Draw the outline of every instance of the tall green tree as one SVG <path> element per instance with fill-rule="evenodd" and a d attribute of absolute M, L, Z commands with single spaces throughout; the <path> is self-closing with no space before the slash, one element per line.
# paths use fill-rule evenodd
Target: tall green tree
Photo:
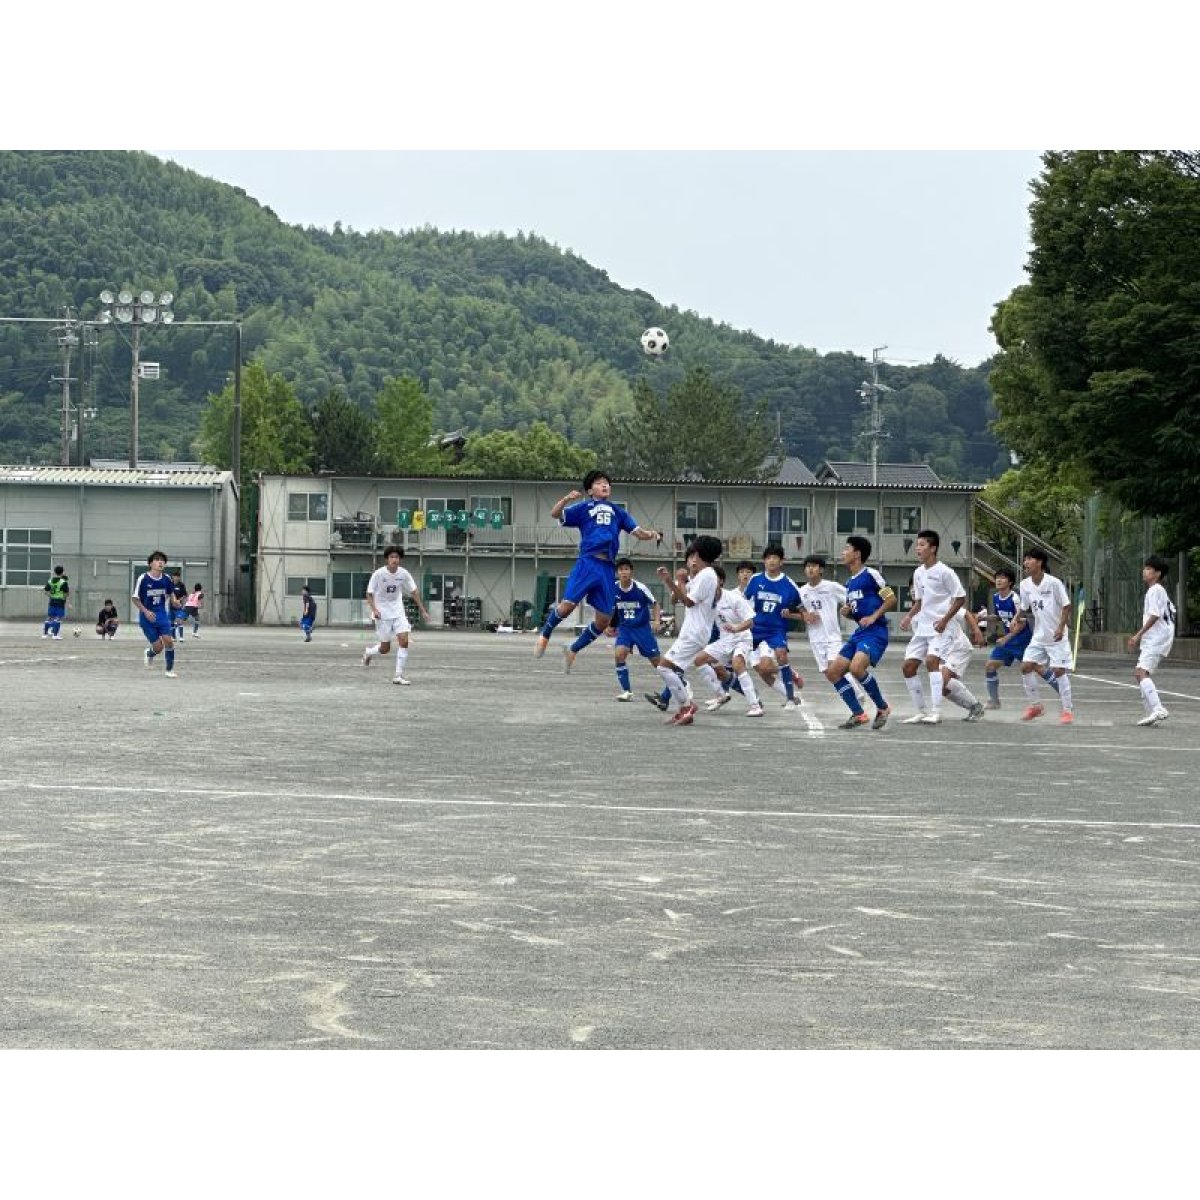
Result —
<path fill-rule="evenodd" d="M 1173 518 L 1177 539 L 1195 539 L 1200 509 L 1200 156 L 1178 153 L 1092 152 L 1046 153 L 1042 173 L 1033 186 L 1029 280 L 998 306 L 991 326 L 1002 349 L 991 375 L 999 416 L 995 427 L 1001 438 L 1028 462 L 1075 465 L 1090 485 L 1104 490 L 1137 513 Z"/>
<path fill-rule="evenodd" d="M 560 434 L 553 431 L 543 422 L 535 422 L 528 433 L 522 434 L 509 431 L 497 431 L 469 440 L 458 473 L 491 478 L 557 478 L 580 479 L 598 464 L 596 454 L 591 450 L 575 446 Z"/>
<path fill-rule="evenodd" d="M 313 409 L 311 415 L 315 436 L 315 460 L 318 469 L 340 474 L 368 474 L 373 471 L 376 459 L 376 425 L 362 409 L 335 389 L 329 392 Z"/>
<path fill-rule="evenodd" d="M 422 475 L 443 473 L 443 461 L 439 450 L 431 444 L 433 436 L 433 405 L 416 378 L 409 377 L 387 379 L 376 401 L 376 459 L 380 473 L 392 475 Z"/>
<path fill-rule="evenodd" d="M 247 527 L 251 510 L 251 482 L 257 473 L 285 474 L 310 472 L 313 465 L 314 434 L 308 415 L 286 380 L 281 375 L 269 375 L 261 363 L 253 361 L 243 369 L 241 394 L 240 480 L 243 531 Z M 210 396 L 202 417 L 199 444 L 204 461 L 228 469 L 232 464 L 232 437 L 234 417 L 234 388 L 232 382 L 218 394 Z"/>
<path fill-rule="evenodd" d="M 765 401 L 747 401 L 734 385 L 715 379 L 705 367 L 694 367 L 660 395 L 643 376 L 633 385 L 633 416 L 610 419 L 599 445 L 601 460 L 617 474 L 666 478 L 693 474 L 705 478 L 756 478 L 772 442 Z"/>

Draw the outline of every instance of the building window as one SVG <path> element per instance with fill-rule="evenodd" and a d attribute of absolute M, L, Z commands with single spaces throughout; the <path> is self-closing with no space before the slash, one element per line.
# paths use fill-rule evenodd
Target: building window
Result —
<path fill-rule="evenodd" d="M 288 492 L 288 521 L 318 521 L 323 522 L 328 520 L 328 497 L 326 493 L 296 492 Z"/>
<path fill-rule="evenodd" d="M 52 566 L 52 535 L 50 530 L 34 529 L 7 529 L 2 532 L 3 546 L 2 582 L 6 586 L 43 587 L 51 574 Z"/>
<path fill-rule="evenodd" d="M 682 501 L 676 503 L 676 529 L 683 531 L 717 530 L 719 526 L 719 506 L 717 502 Z"/>
<path fill-rule="evenodd" d="M 379 500 L 379 517 L 380 525 L 386 527 L 400 525 L 399 514 L 403 512 L 409 514 L 411 521 L 411 513 L 422 508 L 420 499 L 416 497 L 387 497 L 381 496 Z"/>
<path fill-rule="evenodd" d="M 472 513 L 481 509 L 486 509 L 489 514 L 499 511 L 503 513 L 503 521 L 505 525 L 512 525 L 512 502 L 510 497 L 472 495 L 469 504 L 469 508 Z"/>
<path fill-rule="evenodd" d="M 883 511 L 883 532 L 886 536 L 890 534 L 905 535 L 914 535 L 921 529 L 921 508 L 917 506 L 884 506 Z"/>
<path fill-rule="evenodd" d="M 288 596 L 300 597 L 303 587 L 308 586 L 310 592 L 314 597 L 326 595 L 326 580 L 322 577 L 296 577 L 288 576 L 286 582 Z"/>
<path fill-rule="evenodd" d="M 365 599 L 368 585 L 373 572 L 369 571 L 361 572 L 336 572 L 332 573 L 332 599 L 353 599 L 360 600 Z"/>
<path fill-rule="evenodd" d="M 788 534 L 806 534 L 808 530 L 808 507 L 768 506 L 768 532 L 769 540 L 777 540 L 780 536 Z"/>
<path fill-rule="evenodd" d="M 876 514 L 874 509 L 844 508 L 839 508 L 837 512 L 837 533 L 845 535 L 860 534 L 871 535 L 875 533 Z"/>

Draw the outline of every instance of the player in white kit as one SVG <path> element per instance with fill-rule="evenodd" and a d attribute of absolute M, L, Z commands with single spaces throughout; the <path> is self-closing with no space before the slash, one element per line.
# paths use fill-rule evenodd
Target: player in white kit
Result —
<path fill-rule="evenodd" d="M 731 700 L 730 689 L 722 685 L 734 676 L 749 706 L 745 716 L 760 717 L 764 714 L 748 665 L 753 649 L 751 629 L 756 615 L 754 604 L 738 589 L 725 589 L 726 573 L 719 563 L 712 566 L 721 586 L 718 592 L 714 613 L 715 620 L 720 636 L 708 644 L 695 660 L 698 672 L 714 693 L 714 698 L 706 702 L 705 711 L 714 712 Z"/>
<path fill-rule="evenodd" d="M 721 540 L 710 535 L 698 535 L 688 548 L 685 560 L 686 566 L 675 579 L 666 566 L 658 567 L 658 574 L 666 586 L 674 602 L 685 607 L 685 616 L 678 636 L 662 657 L 657 668 L 673 698 L 679 706 L 678 710 L 667 722 L 671 724 L 687 725 L 693 722 L 697 707 L 687 696 L 682 675 L 706 647 L 711 637 L 720 580 L 711 566 L 720 556 L 722 548 Z"/>
<path fill-rule="evenodd" d="M 389 546 L 385 554 L 385 566 L 374 571 L 368 584 L 366 599 L 375 622 L 379 643 L 364 650 L 361 664 L 367 668 L 375 656 L 388 654 L 392 637 L 397 640 L 395 673 L 392 682 L 406 687 L 411 682 L 405 674 L 411 626 L 404 608 L 404 595 L 412 596 L 421 615 L 427 623 L 430 617 L 419 596 L 417 586 L 411 574 L 400 565 L 404 552 L 399 546 Z"/>
<path fill-rule="evenodd" d="M 806 582 L 799 590 L 802 606 L 802 612 L 811 651 L 819 671 L 823 674 L 838 654 L 846 638 L 840 621 L 840 609 L 846 603 L 847 593 L 843 584 L 824 578 L 825 559 L 818 555 L 808 555 L 803 564 Z M 866 694 L 852 674 L 849 679 L 861 704 Z"/>
<path fill-rule="evenodd" d="M 1140 650 L 1134 673 L 1144 702 L 1145 715 L 1136 723 L 1140 726 L 1152 726 L 1166 720 L 1170 714 L 1162 704 L 1151 674 L 1172 649 L 1176 624 L 1176 611 L 1163 584 L 1169 566 L 1164 559 L 1152 555 L 1145 560 L 1142 575 L 1147 587 L 1143 609 L 1143 626 L 1128 639 L 1129 650 Z"/>
<path fill-rule="evenodd" d="M 914 706 L 914 714 L 905 720 L 906 724 L 940 724 L 944 685 L 942 664 L 955 648 L 955 618 L 966 602 L 965 590 L 956 572 L 938 559 L 940 536 L 935 530 L 925 529 L 917 533 L 915 552 L 919 564 L 913 576 L 913 604 L 900 621 L 900 628 L 914 630 L 905 653 L 902 672 Z M 917 671 L 923 662 L 926 666 L 930 684 L 930 700 L 927 708 Z M 984 711 L 980 704 L 978 714 L 971 719 L 978 720 Z"/>
<path fill-rule="evenodd" d="M 1046 572 L 1047 553 L 1038 546 L 1025 551 L 1022 563 L 1026 575 L 1019 588 L 1019 622 L 1032 624 L 1033 636 L 1022 657 L 1022 681 L 1030 703 L 1020 719 L 1027 721 L 1040 717 L 1045 711 L 1038 697 L 1039 667 L 1049 667 L 1058 682 L 1061 707 L 1060 724 L 1068 725 L 1074 723 L 1072 689 L 1068 672 L 1073 669 L 1073 656 L 1067 635 L 1073 607 L 1065 587 L 1059 579 Z"/>

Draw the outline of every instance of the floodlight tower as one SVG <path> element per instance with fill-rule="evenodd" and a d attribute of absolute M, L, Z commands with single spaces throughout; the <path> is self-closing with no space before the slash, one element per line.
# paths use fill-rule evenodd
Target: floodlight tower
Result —
<path fill-rule="evenodd" d="M 100 323 L 132 326 L 132 361 L 130 395 L 131 418 L 129 466 L 136 469 L 138 463 L 139 425 L 138 401 L 140 332 L 144 325 L 171 324 L 174 320 L 174 314 L 170 307 L 174 298 L 171 292 L 165 291 L 157 296 L 149 289 L 141 291 L 136 298 L 129 289 L 122 289 L 115 296 L 111 290 L 104 288 L 99 297 L 103 309 L 100 316 Z"/>

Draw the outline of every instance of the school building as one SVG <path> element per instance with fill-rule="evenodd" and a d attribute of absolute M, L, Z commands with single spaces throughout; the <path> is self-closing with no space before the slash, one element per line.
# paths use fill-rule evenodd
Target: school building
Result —
<path fill-rule="evenodd" d="M 550 519 L 551 505 L 581 484 L 579 480 L 531 481 L 525 480 L 266 475 L 260 478 L 255 563 L 255 619 L 264 624 L 294 624 L 300 615 L 300 590 L 307 584 L 319 603 L 318 624 L 355 625 L 366 620 L 365 588 L 389 544 L 405 547 L 404 565 L 416 580 L 435 624 L 470 627 L 509 623 L 528 628 L 557 600 L 577 556 L 578 534 Z M 812 553 L 828 559 L 827 577 L 845 579 L 839 556 L 848 534 L 865 534 L 875 547 L 870 564 L 881 570 L 906 606 L 916 532 L 927 525 L 941 533 L 941 556 L 971 586 L 975 565 L 971 510 L 979 486 L 944 483 L 924 464 L 880 464 L 873 472 L 869 464 L 823 463 L 815 473 L 793 457 L 774 464 L 773 480 L 614 479 L 613 500 L 627 507 L 638 523 L 665 532 L 662 547 L 625 535 L 621 550 L 634 562 L 636 576 L 663 599 L 657 566 L 681 566 L 687 542 L 701 532 L 722 538 L 726 568 L 744 558 L 758 562 L 768 541 L 784 545 L 787 570 L 802 582 L 801 559 Z"/>
<path fill-rule="evenodd" d="M 231 472 L 189 464 L 123 466 L 96 464 L 88 467 L 0 466 L 0 619 L 41 619 L 48 600 L 43 588 L 55 565 L 63 565 L 71 587 L 68 623 L 90 627 L 105 598 L 112 598 L 126 623 L 135 617 L 130 597 L 136 577 L 146 569 L 147 554 L 158 547 L 169 555 L 169 570 L 182 569 L 185 584 L 204 584 L 208 620 L 215 620 L 233 604 L 240 567 L 237 490 Z"/>

